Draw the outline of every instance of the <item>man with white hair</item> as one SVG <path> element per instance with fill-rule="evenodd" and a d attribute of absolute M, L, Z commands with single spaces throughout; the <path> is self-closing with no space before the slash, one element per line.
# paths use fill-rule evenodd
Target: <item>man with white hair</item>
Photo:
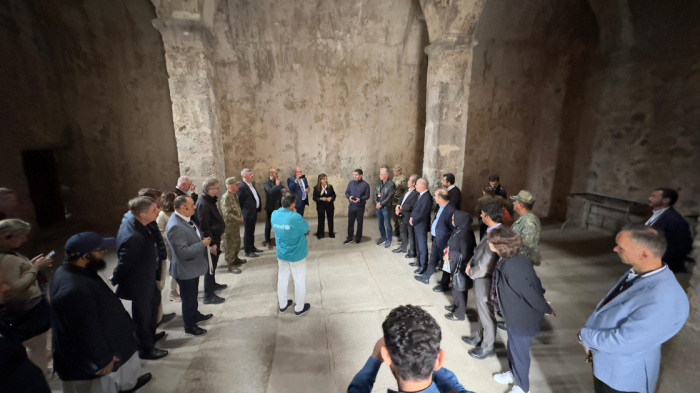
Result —
<path fill-rule="evenodd" d="M 179 196 L 190 196 L 196 204 L 198 196 L 195 192 L 196 187 L 193 181 L 189 177 L 185 176 L 180 176 L 178 179 L 176 189 L 175 187 L 174 192 Z"/>
<path fill-rule="evenodd" d="M 253 173 L 250 169 L 246 168 L 241 171 L 241 176 L 243 180 L 239 185 L 238 196 L 244 221 L 244 251 L 246 256 L 252 258 L 258 257 L 257 253 L 261 253 L 263 250 L 255 248 L 254 243 L 255 224 L 257 219 L 257 213 L 261 211 L 261 201 L 259 195 L 252 183 Z"/>
<path fill-rule="evenodd" d="M 380 236 L 380 238 L 377 242 L 377 246 L 385 243 L 385 248 L 389 248 L 392 243 L 392 236 L 393 232 L 391 222 L 391 208 L 396 188 L 394 182 L 388 179 L 388 168 L 381 168 L 380 170 L 379 179 L 375 191 L 374 197 Z"/>

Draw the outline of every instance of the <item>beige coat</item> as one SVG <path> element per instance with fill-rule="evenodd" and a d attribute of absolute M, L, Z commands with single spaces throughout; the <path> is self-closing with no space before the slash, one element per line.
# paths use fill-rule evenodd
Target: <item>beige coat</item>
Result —
<path fill-rule="evenodd" d="M 20 254 L 3 250 L 4 256 L 0 261 L 0 271 L 4 278 L 4 282 L 11 287 L 4 295 L 4 303 L 11 303 L 17 301 L 26 301 L 42 295 L 37 279 L 39 268 L 32 265 L 29 259 Z"/>

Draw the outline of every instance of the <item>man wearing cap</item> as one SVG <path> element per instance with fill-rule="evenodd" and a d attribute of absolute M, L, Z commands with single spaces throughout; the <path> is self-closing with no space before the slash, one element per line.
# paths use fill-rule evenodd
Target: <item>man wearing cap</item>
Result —
<path fill-rule="evenodd" d="M 540 219 L 532 213 L 532 209 L 535 202 L 535 196 L 530 192 L 522 189 L 517 195 L 509 197 L 513 200 L 513 207 L 515 212 L 520 216 L 512 225 L 512 230 L 518 234 L 522 240 L 522 245 L 520 249 L 520 253 L 528 258 L 531 263 L 536 266 L 540 266 L 541 258 L 539 248 L 539 240 L 541 232 L 541 226 Z"/>
<path fill-rule="evenodd" d="M 395 191 L 391 209 L 392 220 L 394 224 L 393 234 L 398 238 L 397 242 L 402 243 L 401 230 L 401 218 L 396 213 L 396 207 L 401 204 L 404 195 L 408 188 L 408 180 L 402 173 L 402 166 L 398 164 L 393 167 L 393 171 L 394 177 L 391 179 L 395 186 Z"/>
<path fill-rule="evenodd" d="M 225 180 L 227 190 L 220 200 L 219 207 L 226 226 L 224 237 L 226 246 L 225 260 L 228 266 L 228 271 L 235 274 L 241 274 L 239 266 L 247 262 L 247 261 L 238 257 L 241 246 L 240 229 L 240 224 L 244 222 L 237 194 L 239 187 L 235 177 L 230 177 Z"/>
<path fill-rule="evenodd" d="M 114 393 L 124 391 L 134 392 L 151 380 L 151 373 L 140 375 L 142 371 L 133 334 L 135 326 L 119 299 L 99 276 L 97 272 L 105 269 L 104 253 L 115 245 L 115 238 L 104 238 L 93 232 L 84 232 L 71 237 L 66 244 L 66 261 L 54 274 L 50 289 L 50 298 L 54 367 L 63 383 L 63 391 L 67 393 L 88 392 Z"/>

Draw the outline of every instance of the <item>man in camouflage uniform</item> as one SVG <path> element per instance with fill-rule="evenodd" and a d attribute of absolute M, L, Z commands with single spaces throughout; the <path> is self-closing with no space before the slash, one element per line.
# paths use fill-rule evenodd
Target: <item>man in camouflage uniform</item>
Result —
<path fill-rule="evenodd" d="M 531 263 L 536 266 L 540 266 L 541 258 L 539 248 L 539 242 L 541 230 L 541 226 L 540 219 L 532 213 L 532 208 L 535 201 L 535 196 L 530 192 L 522 189 L 517 195 L 509 197 L 513 200 L 513 209 L 520 217 L 512 224 L 512 230 L 518 234 L 522 240 L 522 245 L 520 249 L 520 253 L 528 258 Z"/>
<path fill-rule="evenodd" d="M 243 222 L 243 218 L 237 194 L 239 187 L 235 177 L 228 177 L 225 182 L 227 189 L 220 201 L 219 209 L 226 225 L 224 236 L 226 246 L 225 259 L 228 266 L 228 271 L 235 274 L 241 274 L 239 266 L 247 262 L 237 257 L 241 248 L 240 226 Z"/>
<path fill-rule="evenodd" d="M 408 181 L 406 177 L 402 173 L 402 169 L 401 165 L 396 164 L 393 168 L 394 176 L 392 180 L 395 185 L 396 189 L 392 203 L 391 210 L 392 219 L 394 224 L 394 234 L 397 238 L 399 243 L 402 241 L 400 229 L 401 225 L 400 218 L 395 214 L 396 206 L 400 204 L 408 187 Z"/>

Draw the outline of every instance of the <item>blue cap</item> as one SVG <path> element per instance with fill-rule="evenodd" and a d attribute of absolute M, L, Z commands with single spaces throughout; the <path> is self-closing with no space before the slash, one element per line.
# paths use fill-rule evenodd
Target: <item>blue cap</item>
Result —
<path fill-rule="evenodd" d="M 94 232 L 83 232 L 73 236 L 66 242 L 65 247 L 66 255 L 68 259 L 76 259 L 97 249 L 105 249 L 114 247 L 116 242 L 114 238 L 105 238 Z"/>

